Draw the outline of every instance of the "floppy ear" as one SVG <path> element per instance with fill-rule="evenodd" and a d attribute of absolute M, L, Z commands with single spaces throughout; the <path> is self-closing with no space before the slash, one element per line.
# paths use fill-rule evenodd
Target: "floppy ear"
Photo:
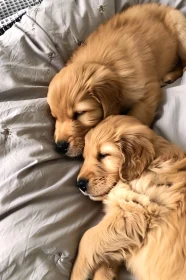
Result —
<path fill-rule="evenodd" d="M 97 64 L 96 66 L 95 64 L 95 71 L 90 80 L 90 91 L 92 96 L 102 105 L 104 117 L 105 118 L 110 115 L 114 114 L 118 114 L 120 112 L 121 88 L 119 77 L 112 70 L 105 66 Z"/>
<path fill-rule="evenodd" d="M 128 134 L 130 135 L 127 135 L 121 139 L 119 145 L 121 150 L 122 156 L 122 161 L 120 166 L 120 170 L 119 172 L 121 180 L 128 181 L 134 180 L 135 179 L 139 177 L 144 170 L 144 169 L 148 167 L 154 158 L 155 156 L 155 151 L 152 143 L 144 136 L 140 134 L 134 135 Z"/>

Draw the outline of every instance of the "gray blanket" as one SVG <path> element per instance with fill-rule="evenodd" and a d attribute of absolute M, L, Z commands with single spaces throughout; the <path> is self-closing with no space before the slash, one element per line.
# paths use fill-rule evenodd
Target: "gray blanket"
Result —
<path fill-rule="evenodd" d="M 64 65 L 71 54 L 86 37 L 102 22 L 128 6 L 143 1 L 117 0 L 44 0 L 42 4 L 29 10 L 19 23 L 6 32 L 0 39 L 0 179 L 0 280 L 44 280 L 55 279 L 68 280 L 80 238 L 85 230 L 98 222 L 102 214 L 102 204 L 91 201 L 82 195 L 75 186 L 76 178 L 81 162 L 60 157 L 54 150 L 53 139 L 54 122 L 50 114 L 46 99 L 48 85 L 52 78 Z M 186 76 L 185 76 L 165 91 L 165 100 L 160 108 L 158 118 L 153 127 L 157 132 L 186 150 L 186 110 Z M 186 1 L 163 0 L 162 2 L 174 5 L 186 12 Z M 129 274 L 123 271 L 120 279 L 134 279 Z"/>

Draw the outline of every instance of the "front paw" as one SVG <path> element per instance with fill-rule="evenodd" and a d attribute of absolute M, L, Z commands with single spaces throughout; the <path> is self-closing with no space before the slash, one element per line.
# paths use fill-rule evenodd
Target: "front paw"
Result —
<path fill-rule="evenodd" d="M 84 262 L 83 262 L 79 264 L 77 263 L 76 262 L 73 268 L 70 280 L 87 280 L 91 279 L 87 272 L 84 268 L 83 265 L 84 267 Z"/>
<path fill-rule="evenodd" d="M 102 263 L 96 271 L 93 279 L 94 280 L 112 280 L 116 279 L 118 270 L 118 265 L 113 265 L 109 266 L 108 264 L 104 263 L 103 264 Z"/>
<path fill-rule="evenodd" d="M 99 262 L 99 256 L 97 253 L 97 244 L 99 244 L 99 240 L 98 236 L 96 233 L 96 227 L 94 227 L 85 232 L 80 242 L 77 258 L 74 264 L 70 280 L 85 280 L 92 279 L 92 276 Z M 97 240 L 95 237 L 97 235 Z"/>
<path fill-rule="evenodd" d="M 86 280 L 91 279 L 91 273 L 93 270 L 94 263 L 93 260 L 93 254 L 91 238 L 91 229 L 84 234 L 84 235 L 80 243 L 77 257 L 74 264 L 72 271 L 71 278 L 69 279 L 74 280 Z"/>

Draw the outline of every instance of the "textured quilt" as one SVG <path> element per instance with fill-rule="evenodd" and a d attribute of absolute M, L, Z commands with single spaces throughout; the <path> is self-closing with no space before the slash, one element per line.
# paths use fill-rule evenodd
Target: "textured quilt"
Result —
<path fill-rule="evenodd" d="M 17 23 L 0 37 L 0 280 L 46 280 L 53 279 L 68 280 L 79 241 L 84 231 L 99 221 L 102 215 L 102 205 L 83 196 L 76 187 L 76 176 L 81 165 L 81 161 L 64 158 L 55 152 L 53 140 L 54 122 L 51 116 L 46 100 L 47 91 L 49 83 L 53 77 L 64 65 L 72 53 L 99 24 L 130 5 L 145 1 L 109 0 L 44 0 L 40 5 L 30 8 L 19 24 Z M 186 150 L 186 75 L 168 88 L 164 90 L 164 101 L 160 107 L 154 128 L 157 132 Z M 165 4 L 173 5 L 186 13 L 186 1 L 163 0 Z M 123 270 L 119 279 L 133 279 L 131 275 Z"/>

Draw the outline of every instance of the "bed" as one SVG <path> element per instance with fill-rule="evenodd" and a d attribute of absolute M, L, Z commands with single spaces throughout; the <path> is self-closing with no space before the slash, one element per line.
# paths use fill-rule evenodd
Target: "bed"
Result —
<path fill-rule="evenodd" d="M 54 121 L 50 114 L 46 100 L 48 85 L 52 78 L 65 64 L 73 52 L 98 25 L 106 20 L 116 13 L 134 4 L 151 1 L 118 0 L 44 0 L 42 2 L 28 9 L 19 22 L 15 24 L 0 37 L 0 177 L 0 280 L 46 280 L 53 279 L 68 280 L 79 241 L 84 231 L 98 222 L 102 215 L 102 207 L 101 203 L 91 201 L 80 193 L 76 186 L 76 177 L 82 162 L 62 157 L 55 151 L 53 139 Z M 186 151 L 186 74 L 169 87 L 164 88 L 164 97 L 153 126 L 155 131 L 169 140 L 177 144 Z M 163 0 L 162 3 L 174 6 L 186 13 L 186 1 Z M 119 279 L 135 279 L 123 269 L 120 274 Z"/>

